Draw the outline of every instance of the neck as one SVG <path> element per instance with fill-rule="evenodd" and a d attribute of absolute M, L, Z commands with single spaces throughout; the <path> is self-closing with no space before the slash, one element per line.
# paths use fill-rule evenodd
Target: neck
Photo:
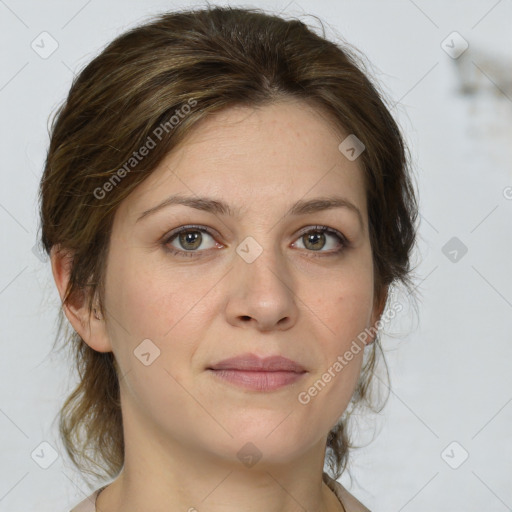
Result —
<path fill-rule="evenodd" d="M 103 512 L 133 512 L 144 510 L 155 512 L 181 511 L 194 512 L 262 512 L 297 512 L 306 510 L 318 512 L 337 512 L 343 510 L 337 498 L 322 480 L 326 438 L 322 438 L 305 452 L 284 462 L 262 458 L 255 464 L 249 467 L 241 463 L 237 457 L 231 458 L 222 457 L 193 445 L 187 445 L 181 440 L 169 440 L 169 436 L 161 435 L 157 432 L 147 435 L 152 430 L 128 419 L 124 421 L 125 439 L 125 461 L 123 469 L 117 479 L 100 493 L 97 500 L 97 510 Z"/>
<path fill-rule="evenodd" d="M 266 478 L 248 479 L 233 471 L 227 474 L 218 473 L 216 481 L 212 483 L 212 479 L 204 479 L 200 481 L 186 481 L 187 485 L 181 488 L 177 485 L 170 485 L 164 488 L 155 482 L 134 482 L 124 471 L 120 476 L 100 493 L 97 500 L 97 510 L 103 512 L 133 512 L 141 510 L 150 510 L 157 512 L 180 510 L 190 512 L 200 512 L 206 510 L 210 512 L 254 512 L 263 510 L 271 512 L 301 512 L 305 510 L 320 512 L 338 512 L 344 510 L 336 497 L 321 479 L 301 481 L 281 481 L 269 472 Z"/>

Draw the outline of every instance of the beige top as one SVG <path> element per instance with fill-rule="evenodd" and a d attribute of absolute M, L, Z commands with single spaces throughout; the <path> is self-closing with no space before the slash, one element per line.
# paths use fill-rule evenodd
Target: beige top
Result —
<path fill-rule="evenodd" d="M 346 512 L 372 512 L 367 508 L 352 495 L 337 481 L 331 478 L 325 471 L 323 474 L 323 480 L 335 494 Z M 69 512 L 96 512 L 96 508 L 95 504 L 98 494 L 107 486 L 105 486 L 98 489 L 92 494 L 81 502 Z"/>
<path fill-rule="evenodd" d="M 96 501 L 98 494 L 107 486 L 105 486 L 98 489 L 92 494 L 86 498 L 73 508 L 70 512 L 96 512 Z"/>
<path fill-rule="evenodd" d="M 341 483 L 336 480 L 332 479 L 328 474 L 324 472 L 323 475 L 323 480 L 335 494 L 346 512 L 372 512 L 366 507 L 343 487 Z"/>

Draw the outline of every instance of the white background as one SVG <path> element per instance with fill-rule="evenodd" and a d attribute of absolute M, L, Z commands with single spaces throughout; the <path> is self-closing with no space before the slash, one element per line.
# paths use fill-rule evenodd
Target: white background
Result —
<path fill-rule="evenodd" d="M 361 421 L 361 439 L 369 445 L 352 453 L 352 482 L 346 475 L 340 480 L 374 512 L 425 511 L 503 512 L 512 508 L 512 189 L 512 1 L 303 1 L 230 4 L 264 8 L 317 23 L 304 14 L 315 14 L 330 25 L 327 37 L 336 38 L 334 31 L 366 54 L 377 77 L 396 105 L 392 111 L 404 131 L 412 152 L 420 197 L 421 219 L 419 249 L 416 253 L 420 315 L 405 309 L 401 320 L 386 326 L 383 341 L 391 373 L 392 392 L 384 412 Z M 103 2 L 97 0 L 47 1 L 0 0 L 0 107 L 2 112 L 0 212 L 1 239 L 0 302 L 1 327 L 0 474 L 0 512 L 65 511 L 92 492 L 62 453 L 48 469 L 41 469 L 30 456 L 45 441 L 60 453 L 55 417 L 75 380 L 70 360 L 50 352 L 54 337 L 56 313 L 60 304 L 48 263 L 40 260 L 32 250 L 38 234 L 37 190 L 48 142 L 47 118 L 66 96 L 73 76 L 119 33 L 160 11 L 193 5 L 185 2 L 131 0 Z M 440 44 L 455 30 L 470 44 L 459 62 L 468 64 L 464 76 L 458 71 L 456 59 L 449 57 Z M 44 60 L 30 46 L 46 30 L 59 44 L 55 52 Z M 443 252 L 444 245 L 454 236 L 467 247 L 467 253 L 453 262 Z M 461 85 L 475 86 L 471 94 L 460 94 Z M 469 455 L 463 464 L 453 469 L 461 460 L 466 451 Z"/>

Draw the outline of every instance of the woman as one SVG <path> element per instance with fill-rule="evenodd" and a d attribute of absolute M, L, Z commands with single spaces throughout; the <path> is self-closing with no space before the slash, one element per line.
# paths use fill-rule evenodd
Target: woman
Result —
<path fill-rule="evenodd" d="M 355 54 L 319 36 L 301 22 L 285 20 L 258 10 L 213 7 L 165 14 L 118 37 L 77 76 L 52 125 L 51 140 L 40 190 L 42 239 L 62 301 L 62 310 L 73 329 L 63 338 L 72 344 L 81 381 L 60 412 L 60 432 L 70 459 L 84 473 L 114 480 L 83 500 L 73 511 L 130 512 L 144 510 L 233 511 L 360 511 L 369 510 L 336 481 L 346 468 L 350 445 L 347 422 L 354 407 L 369 401 L 383 314 L 392 284 L 411 286 L 410 254 L 415 242 L 417 209 L 404 141 L 380 94 L 356 63 Z M 60 315 L 59 335 L 65 323 Z"/>

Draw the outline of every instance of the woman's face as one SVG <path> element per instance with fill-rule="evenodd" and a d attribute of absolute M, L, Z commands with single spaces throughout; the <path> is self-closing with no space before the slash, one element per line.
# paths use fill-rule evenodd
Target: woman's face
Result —
<path fill-rule="evenodd" d="M 263 454 L 262 462 L 287 462 L 322 442 L 346 408 L 358 380 L 364 349 L 353 349 L 357 336 L 379 318 L 373 291 L 374 280 L 363 175 L 357 161 L 348 160 L 337 147 L 344 139 L 324 117 L 303 102 L 289 101 L 255 109 L 244 107 L 228 109 L 202 122 L 195 130 L 119 207 L 114 220 L 106 275 L 105 334 L 89 341 L 97 351 L 113 350 L 121 371 L 121 393 L 125 426 L 130 432 L 150 431 L 152 441 L 168 446 L 177 445 L 225 459 L 240 459 L 239 450 Z M 281 356 L 300 364 L 304 372 L 252 373 L 209 369 L 222 360 L 248 354 L 260 357 Z M 343 201 L 353 206 L 326 207 L 325 199 Z M 168 200 L 178 196 L 189 205 Z M 353 353 L 350 362 L 343 356 L 348 350 Z M 180 237 L 175 231 L 187 228 Z M 167 200 L 169 205 L 154 209 Z"/>

